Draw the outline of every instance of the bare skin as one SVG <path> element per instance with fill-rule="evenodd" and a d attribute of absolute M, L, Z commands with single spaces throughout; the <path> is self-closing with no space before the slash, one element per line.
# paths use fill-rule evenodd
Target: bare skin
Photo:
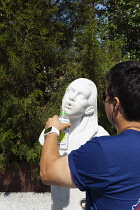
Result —
<path fill-rule="evenodd" d="M 41 179 L 44 184 L 53 185 L 64 187 L 72 188 L 76 188 L 75 184 L 73 183 L 71 175 L 68 164 L 68 156 L 60 157 L 58 149 L 58 136 L 56 133 L 52 133 L 48 135 L 47 134 L 45 143 L 43 147 L 40 162 L 40 173 Z M 56 115 L 52 117 L 54 118 L 49 118 L 49 120 L 47 122 L 45 127 L 48 128 L 53 126 L 59 130 L 62 130 L 66 128 L 66 127 L 70 127 L 72 125 L 69 123 L 61 123 L 59 120 L 57 115 Z"/>

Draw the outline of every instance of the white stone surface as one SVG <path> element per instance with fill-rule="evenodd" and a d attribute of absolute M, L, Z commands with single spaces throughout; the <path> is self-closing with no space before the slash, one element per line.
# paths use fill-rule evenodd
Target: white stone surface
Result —
<path fill-rule="evenodd" d="M 103 127 L 98 125 L 98 121 L 97 100 L 97 89 L 95 84 L 91 80 L 84 78 L 79 78 L 70 83 L 65 92 L 64 96 L 62 100 L 62 110 L 65 110 L 69 118 L 72 125 L 69 129 L 69 143 L 68 150 L 59 150 L 61 156 L 68 154 L 73 150 L 78 148 L 85 143 L 95 136 L 100 136 L 109 135 L 107 131 Z M 85 192 L 82 192 L 78 189 L 69 189 L 55 186 L 51 186 L 51 197 L 52 201 L 51 206 L 52 204 L 51 210 L 82 210 L 80 203 L 83 198 L 85 198 Z M 39 138 L 39 142 L 43 145 L 45 140 L 44 136 L 44 132 L 42 132 Z"/>
<path fill-rule="evenodd" d="M 50 193 L 35 193 L 31 192 L 23 193 L 16 193 L 0 192 L 0 210 L 50 210 L 51 208 L 51 197 Z"/>
<path fill-rule="evenodd" d="M 103 127 L 98 125 L 97 102 L 97 89 L 95 84 L 91 80 L 84 78 L 79 78 L 70 83 L 65 92 L 64 96 L 62 100 L 62 110 L 65 110 L 69 118 L 72 125 L 69 129 L 69 145 L 68 150 L 62 151 L 64 150 L 59 150 L 61 155 L 69 154 L 73 150 L 78 148 L 84 144 L 88 141 L 94 136 L 110 135 Z M 82 192 L 78 189 L 69 189 L 53 186 L 51 186 L 51 191 L 52 205 L 51 210 L 82 210 L 81 204 L 81 200 L 86 197 L 85 192 Z"/>

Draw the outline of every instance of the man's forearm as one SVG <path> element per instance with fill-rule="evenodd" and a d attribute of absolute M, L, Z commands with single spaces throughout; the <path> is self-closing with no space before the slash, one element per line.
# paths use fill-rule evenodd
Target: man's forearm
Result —
<path fill-rule="evenodd" d="M 62 157 L 61 158 L 59 153 L 58 146 L 58 134 L 56 133 L 51 133 L 47 135 L 46 140 L 43 147 L 41 156 L 40 161 L 40 173 L 41 179 L 44 184 L 50 185 L 54 185 L 64 187 L 74 188 L 76 187 L 72 179 L 68 161 L 68 156 L 66 155 Z M 55 115 L 47 121 L 45 127 L 48 128 L 53 127 L 59 130 L 59 131 L 63 130 L 67 127 L 69 127 L 72 125 L 69 123 L 61 123 L 59 120 L 57 115 Z"/>
<path fill-rule="evenodd" d="M 48 181 L 50 180 L 50 176 L 51 176 L 53 175 L 49 173 L 49 171 L 50 167 L 54 160 L 55 160 L 59 158 L 60 158 L 58 147 L 58 136 L 56 133 L 52 133 L 46 136 L 46 140 L 43 147 L 40 161 L 40 175 L 43 183 L 45 184 L 48 179 Z"/>

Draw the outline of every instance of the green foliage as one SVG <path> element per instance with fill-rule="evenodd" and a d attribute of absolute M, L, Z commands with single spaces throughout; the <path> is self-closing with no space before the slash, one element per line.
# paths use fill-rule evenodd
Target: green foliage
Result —
<path fill-rule="evenodd" d="M 129 58 L 127 57 L 138 59 L 139 53 L 139 49 L 137 44 L 133 47 L 136 40 L 139 40 L 139 36 L 133 37 L 133 33 L 137 31 L 139 24 L 138 20 L 139 14 L 138 2 L 133 1 L 129 2 L 121 1 L 114 5 L 111 1 L 100 1 L 105 7 L 102 9 L 97 6 L 99 1 L 95 1 L 87 0 L 83 1 L 61 0 L 62 1 L 30 0 L 25 1 L 15 0 L 1 0 L 1 21 L 0 25 L 1 29 L 0 41 L 1 57 L 0 82 L 0 90 L 1 94 L 0 101 L 0 108 L 1 112 L 0 119 L 1 126 L 0 139 L 0 168 L 3 168 L 7 163 L 14 162 L 30 162 L 38 163 L 40 157 L 41 147 L 38 142 L 38 138 L 47 118 L 55 114 L 59 114 L 61 107 L 61 101 L 65 90 L 68 84 L 76 78 L 85 77 L 94 81 L 98 89 L 98 103 L 99 123 L 112 134 L 116 133 L 110 125 L 106 118 L 102 101 L 102 91 L 105 91 L 106 83 L 105 76 L 109 68 L 118 62 Z M 124 51 L 126 52 L 124 57 Z"/>
<path fill-rule="evenodd" d="M 118 1 L 114 0 L 113 1 L 107 0 L 105 4 L 106 8 L 105 7 L 104 11 L 108 20 L 108 31 L 109 39 L 113 40 L 116 39 L 120 39 L 124 41 L 124 46 L 123 44 L 122 50 L 123 56 L 124 56 L 128 59 L 139 60 L 140 54 L 140 43 L 139 45 L 140 39 L 139 33 L 140 29 L 140 20 L 139 22 L 140 16 L 140 5 L 139 1 L 132 0 L 126 1 L 128 0 L 122 0 Z"/>

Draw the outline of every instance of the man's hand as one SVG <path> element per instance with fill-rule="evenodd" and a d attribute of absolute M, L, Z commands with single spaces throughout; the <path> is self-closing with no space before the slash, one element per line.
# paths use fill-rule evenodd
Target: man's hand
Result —
<path fill-rule="evenodd" d="M 54 115 L 51 119 L 50 117 L 46 123 L 45 127 L 46 129 L 51 127 L 55 127 L 56 128 L 60 131 L 64 130 L 66 128 L 71 126 L 71 123 L 61 123 L 57 115 Z"/>

